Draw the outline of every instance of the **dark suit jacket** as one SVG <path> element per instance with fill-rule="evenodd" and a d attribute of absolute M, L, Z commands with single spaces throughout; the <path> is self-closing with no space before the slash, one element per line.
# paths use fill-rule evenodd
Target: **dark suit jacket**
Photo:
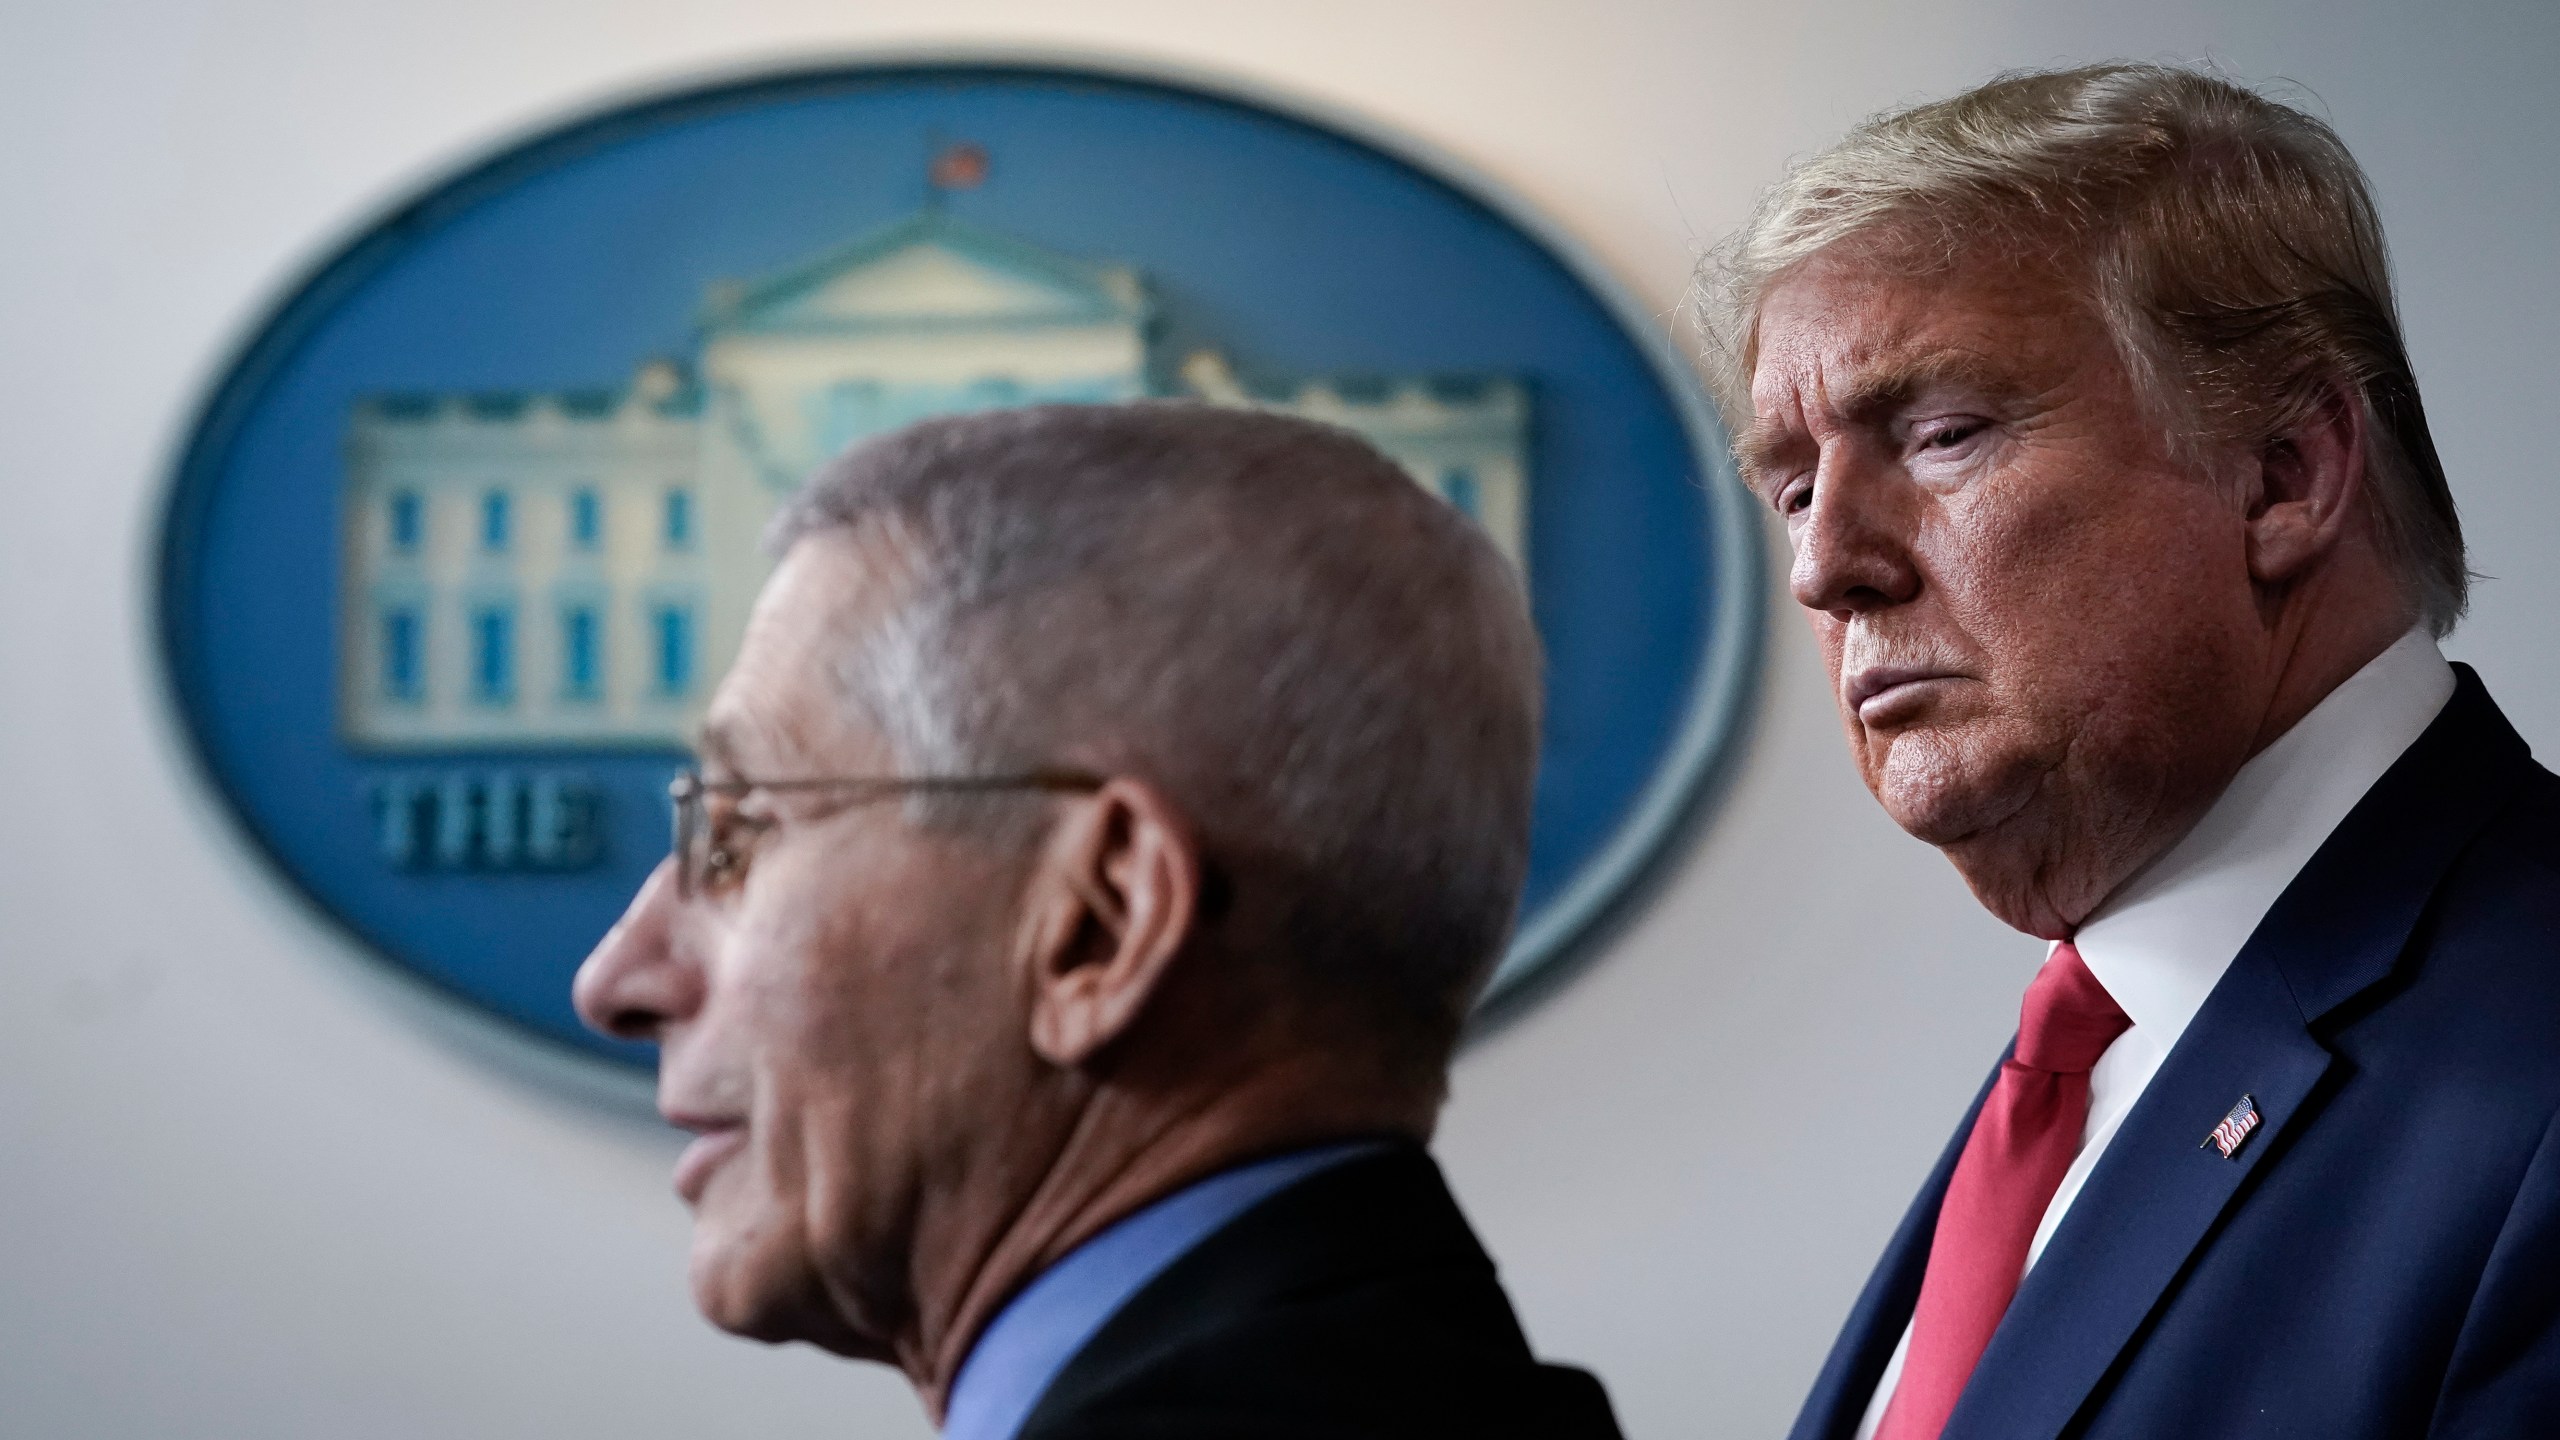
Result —
<path fill-rule="evenodd" d="M 2271 909 L 2138 1101 L 2010 1308 L 1944 1432 L 1944 1440 L 2209 1440 L 2213 1437 L 2560 1437 L 2560 866 L 2560 780 L 2538 765 L 2466 666 L 2455 695 L 2427 731 L 2360 802 Z M 1868 1283 L 1793 1432 L 1794 1440 L 1847 1440 L 1917 1300 L 1934 1224 L 1969 1114 Z M 2199 1144 L 2244 1092 L 2264 1122 L 2231 1160 Z"/>
<path fill-rule="evenodd" d="M 1021 1440 L 1220 1440 L 1226 1437 L 1550 1437 L 1554 1440 L 1615 1440 L 1619 1433 L 1599 1382 L 1583 1371 L 1540 1364 L 1532 1355 L 1494 1272 L 1429 1156 L 1418 1146 L 1402 1144 L 1328 1168 L 1271 1196 L 1215 1232 L 1139 1291 L 1062 1370 L 1021 1430 Z"/>

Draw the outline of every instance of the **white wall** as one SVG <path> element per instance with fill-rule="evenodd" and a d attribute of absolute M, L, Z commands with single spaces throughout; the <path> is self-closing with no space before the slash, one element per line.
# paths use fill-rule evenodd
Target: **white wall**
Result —
<path fill-rule="evenodd" d="M 893 42 L 1029 42 L 1162 57 L 1353 110 L 1453 151 L 1562 219 L 1653 305 L 1673 305 L 1694 242 L 1729 225 L 1780 165 L 1881 104 L 1954 90 L 1998 67 L 2113 55 L 2217 57 L 2244 77 L 2289 76 L 2311 87 L 2374 172 L 2402 267 L 2411 337 L 2487 585 L 2458 643 L 2546 754 L 2560 748 L 2560 584 L 2538 560 L 2560 540 L 2560 489 L 2549 481 L 2546 339 L 2560 329 L 2560 283 L 2549 266 L 2560 192 L 2560 13 L 2547 5 L 1952 3 L 1922 8 L 1835 0 L 1298 0 L 1286 5 L 845 0 L 427 0 L 167 3 L 8 6 L 0 34 L 0 882 L 0 1433 L 37 1437 L 920 1435 L 918 1410 L 889 1373 L 722 1339 L 690 1315 L 680 1280 L 685 1221 L 666 1189 L 669 1138 L 529 1077 L 364 965 L 244 858 L 176 755 L 146 645 L 145 542 L 166 459 L 215 357 L 314 250 L 419 177 L 566 108 L 708 68 Z M 1935 856 L 1891 830 L 1850 776 L 1806 641 L 1781 614 L 1752 735 L 1706 832 L 1579 979 L 1463 1059 L 1442 1149 L 1543 1349 L 1599 1367 L 1636 1436 L 1780 1434 L 1879 1243 L 2007 1029 L 2037 948 L 1983 918 Z"/>

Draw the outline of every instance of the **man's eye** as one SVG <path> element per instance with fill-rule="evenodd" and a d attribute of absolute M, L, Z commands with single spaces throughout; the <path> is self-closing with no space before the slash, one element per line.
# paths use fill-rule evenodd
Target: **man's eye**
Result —
<path fill-rule="evenodd" d="M 745 857 L 732 835 L 715 837 L 705 856 L 702 883 L 708 890 L 719 891 L 732 888 L 742 876 L 745 866 Z"/>
<path fill-rule="evenodd" d="M 717 892 L 735 889 L 743 880 L 756 840 L 772 823 L 770 819 L 732 813 L 714 824 L 703 859 L 702 884 L 706 890 Z"/>
<path fill-rule="evenodd" d="M 1782 514 L 1795 514 L 1809 508 L 1813 493 L 1813 483 L 1807 482 L 1785 487 L 1778 496 L 1776 509 Z"/>
<path fill-rule="evenodd" d="M 1923 432 L 1919 438 L 1923 449 L 1952 449 L 1977 435 L 1984 429 L 1984 421 L 1965 421 L 1946 424 L 1940 428 Z"/>

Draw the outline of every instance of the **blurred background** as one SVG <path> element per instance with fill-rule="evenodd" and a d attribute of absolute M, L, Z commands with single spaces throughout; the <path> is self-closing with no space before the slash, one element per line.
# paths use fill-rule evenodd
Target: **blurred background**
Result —
<path fill-rule="evenodd" d="M 1879 106 L 1955 91 L 2002 68 L 2120 57 L 2212 60 L 2243 80 L 2279 81 L 2335 122 L 2373 175 L 2397 259 L 2409 337 L 2480 571 L 2475 613 L 2452 640 L 2548 761 L 2560 747 L 2560 489 L 2550 479 L 2545 338 L 2560 329 L 2560 11 L 2547 5 L 1949 3 L 1307 0 L 1287 5 L 741 0 L 720 7 L 601 0 L 9 5 L 0 38 L 0 756 L 0 1434 L 28 1437 L 926 1435 L 922 1412 L 894 1373 L 725 1339 L 694 1316 L 682 1283 L 686 1220 L 666 1185 L 677 1142 L 613 1087 L 527 1051 L 370 965 L 247 853 L 184 757 L 150 641 L 151 538 L 171 459 L 214 368 L 311 261 L 410 190 L 493 144 L 634 92 L 770 65 L 950 44 L 1154 63 L 1333 109 L 1452 156 L 1541 210 L 1629 288 L 1667 334 L 1696 249 L 1726 230 L 1781 167 Z M 1819 668 L 1773 573 L 1763 669 L 1743 734 L 1691 833 L 1561 984 L 1463 1055 L 1439 1147 L 1542 1352 L 1598 1369 L 1635 1437 L 1782 1435 L 1872 1259 L 2003 1039 L 2041 947 L 1984 917 L 1937 855 L 1892 828 L 1851 775 Z"/>

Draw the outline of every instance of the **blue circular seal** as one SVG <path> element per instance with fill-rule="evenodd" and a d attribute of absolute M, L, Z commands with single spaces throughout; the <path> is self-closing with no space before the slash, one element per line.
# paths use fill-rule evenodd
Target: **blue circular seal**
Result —
<path fill-rule="evenodd" d="M 1080 66 L 942 62 L 835 67 L 700 88 L 573 121 L 479 162 L 397 207 L 321 263 L 267 318 L 224 372 L 183 448 L 163 525 L 158 616 L 172 690 L 203 770 L 253 842 L 295 888 L 391 962 L 532 1033 L 645 1066 L 650 1053 L 584 1032 L 568 1004 L 571 974 L 666 848 L 666 788 L 762 578 L 760 521 L 820 460 L 853 441 L 927 415 L 1009 404 L 1176 395 L 1303 414 L 1358 429 L 1486 531 L 1522 570 L 1548 654 L 1547 724 L 1523 923 L 1492 990 L 1513 997 L 1601 916 L 1673 834 L 1734 724 L 1755 654 L 1756 529 L 1724 473 L 1724 440 L 1678 359 L 1567 244 L 1484 187 L 1341 124 L 1211 89 Z"/>

